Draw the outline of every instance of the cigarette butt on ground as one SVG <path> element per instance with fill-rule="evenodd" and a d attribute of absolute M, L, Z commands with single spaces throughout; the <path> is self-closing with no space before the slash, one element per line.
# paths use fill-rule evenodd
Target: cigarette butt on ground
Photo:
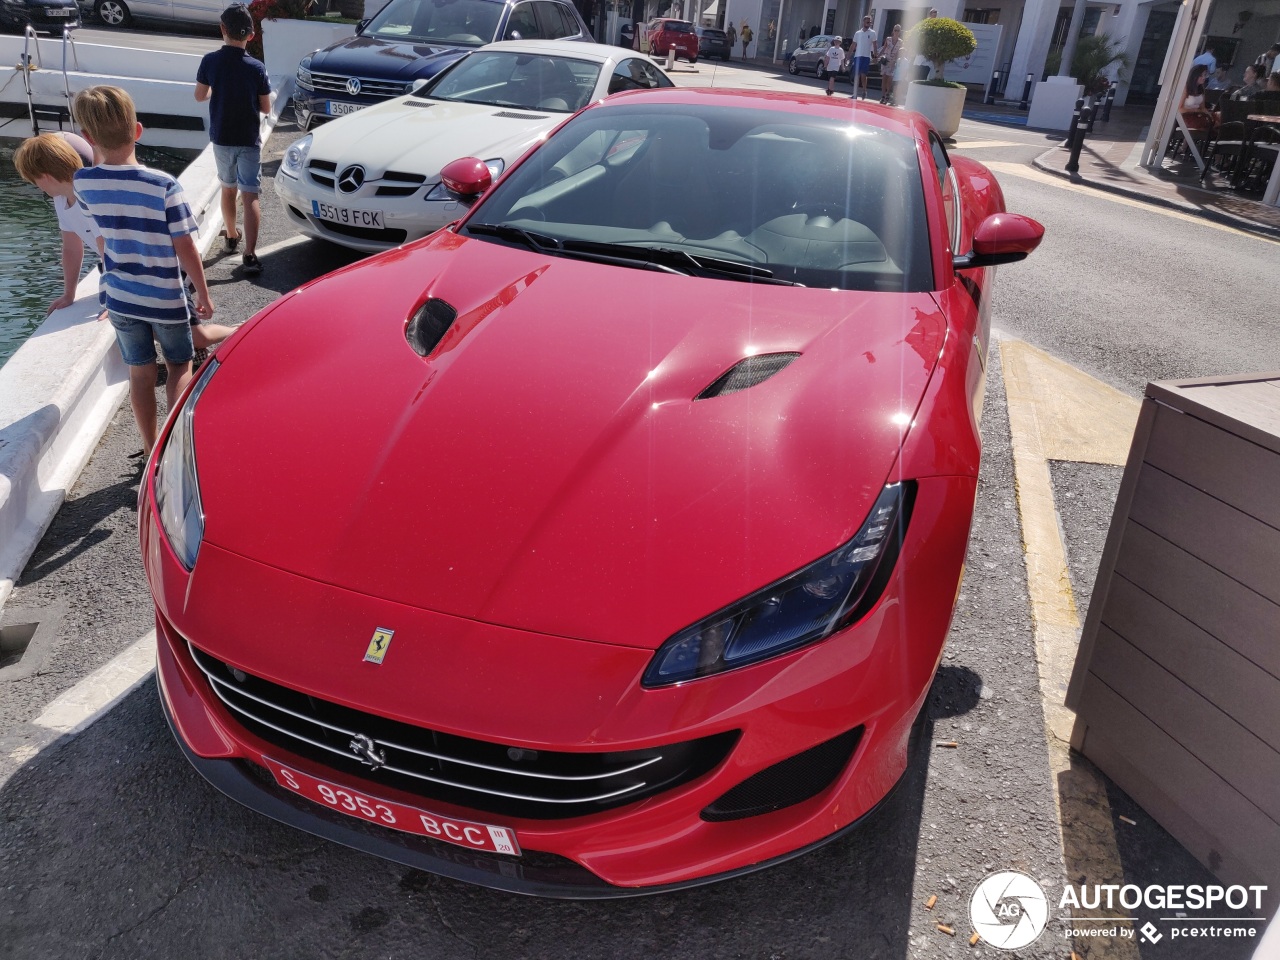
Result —
<path fill-rule="evenodd" d="M 932 910 L 936 904 L 937 900 L 937 895 L 932 895 L 925 901 L 925 909 Z"/>
<path fill-rule="evenodd" d="M 977 945 L 981 938 L 979 933 L 974 932 L 969 939 L 969 945 L 972 947 Z M 1073 953 L 1073 960 L 1079 960 L 1075 957 Z"/>
<path fill-rule="evenodd" d="M 935 925 L 939 931 L 951 936 L 955 937 L 955 930 L 949 926 L 939 922 Z"/>
<path fill-rule="evenodd" d="M 1124 815 L 1120 815 L 1119 818 L 1122 821 L 1130 825 L 1136 825 L 1136 821 Z"/>
<path fill-rule="evenodd" d="M 947 748 L 958 748 L 958 742 L 954 741 L 939 741 L 936 746 Z"/>

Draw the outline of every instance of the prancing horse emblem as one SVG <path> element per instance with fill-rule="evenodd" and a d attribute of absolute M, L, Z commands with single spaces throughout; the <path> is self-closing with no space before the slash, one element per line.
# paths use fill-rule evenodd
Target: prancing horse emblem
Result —
<path fill-rule="evenodd" d="M 364 661 L 381 665 L 386 655 L 395 632 L 387 628 L 377 627 L 365 652 Z"/>
<path fill-rule="evenodd" d="M 385 751 L 377 751 L 375 743 L 371 738 L 363 734 L 357 734 L 354 739 L 350 742 L 349 747 L 364 764 L 375 770 L 386 764 Z"/>

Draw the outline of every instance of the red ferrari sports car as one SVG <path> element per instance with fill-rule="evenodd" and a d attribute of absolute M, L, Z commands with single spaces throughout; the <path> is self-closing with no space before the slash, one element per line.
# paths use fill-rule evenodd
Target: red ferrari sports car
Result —
<path fill-rule="evenodd" d="M 156 608 L 161 700 L 181 747 L 203 776 L 247 806 L 318 835 L 428 871 L 515 892 L 586 898 L 646 893 L 707 882 L 782 861 L 852 829 L 897 783 L 944 644 L 962 571 L 975 496 L 993 268 L 1034 250 L 1043 228 L 1005 210 L 999 185 L 978 162 L 954 157 L 918 115 L 792 93 L 666 89 L 617 95 L 577 113 L 493 185 L 484 163 L 468 157 L 446 167 L 444 186 L 475 203 L 460 222 L 287 294 L 244 326 L 203 370 L 167 426 L 141 488 L 141 543 Z"/>

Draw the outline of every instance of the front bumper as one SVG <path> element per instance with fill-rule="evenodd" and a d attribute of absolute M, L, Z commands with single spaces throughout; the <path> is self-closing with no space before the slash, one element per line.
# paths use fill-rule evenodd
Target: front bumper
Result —
<path fill-rule="evenodd" d="M 908 738 L 937 664 L 955 596 L 975 487 L 972 478 L 924 479 L 899 562 L 879 604 L 860 623 L 827 641 L 751 667 L 673 688 L 642 690 L 637 681 L 651 653 L 472 624 L 464 644 L 455 619 L 328 587 L 246 560 L 205 543 L 193 579 L 174 560 L 154 518 L 148 480 L 140 516 L 147 572 L 157 601 L 158 677 L 166 712 L 184 750 L 205 776 L 236 799 L 274 818 L 362 850 L 442 875 L 516 892 L 563 897 L 627 896 L 711 882 L 790 858 L 847 830 L 883 800 L 905 770 Z M 268 744 L 243 727 L 210 690 L 186 648 L 186 637 L 246 671 L 377 714 L 496 742 L 547 750 L 624 750 L 658 746 L 733 729 L 742 731 L 738 743 L 722 764 L 696 779 L 627 806 L 560 820 L 502 817 L 390 788 L 373 776 L 353 776 Z M 350 789 L 467 820 L 502 823 L 515 830 L 525 854 L 518 859 L 454 848 L 376 827 L 283 792 L 261 766 L 264 755 Z M 719 822 L 707 818 L 706 809 L 746 780 L 857 725 L 865 731 L 848 764 L 817 795 L 772 812 Z M 412 643 L 393 674 L 379 674 L 377 687 L 361 688 L 346 663 L 327 663 L 322 653 L 340 624 L 389 619 L 413 636 L 433 638 L 431 659 L 411 660 Z M 536 683 L 499 685 L 462 683 L 467 656 L 477 656 L 506 677 L 537 677 Z M 389 679 L 433 675 L 454 678 L 453 683 L 416 686 L 400 697 Z M 537 662 L 573 663 L 576 669 L 536 675 Z M 305 657 L 289 638 L 314 637 Z"/>
<path fill-rule="evenodd" d="M 329 241 L 367 253 L 375 253 L 422 238 L 463 215 L 468 208 L 455 201 L 427 201 L 417 194 L 409 197 L 389 199 L 340 197 L 332 191 L 322 194 L 318 188 L 310 188 L 304 182 L 281 171 L 275 177 L 276 191 L 288 220 L 300 232 L 308 236 Z M 352 228 L 320 218 L 313 213 L 313 200 L 336 206 L 382 213 L 384 226 L 380 229 Z"/>

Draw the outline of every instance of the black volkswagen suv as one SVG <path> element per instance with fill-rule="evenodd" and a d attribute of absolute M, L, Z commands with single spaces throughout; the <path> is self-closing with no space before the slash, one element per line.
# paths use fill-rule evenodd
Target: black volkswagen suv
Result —
<path fill-rule="evenodd" d="M 538 39 L 593 40 L 584 22 L 570 0 L 391 0 L 372 18 L 359 24 L 356 35 L 306 56 L 298 66 L 294 106 L 304 130 L 316 121 L 337 117 L 410 92 L 415 81 L 433 76 L 471 50 L 497 40 Z"/>

